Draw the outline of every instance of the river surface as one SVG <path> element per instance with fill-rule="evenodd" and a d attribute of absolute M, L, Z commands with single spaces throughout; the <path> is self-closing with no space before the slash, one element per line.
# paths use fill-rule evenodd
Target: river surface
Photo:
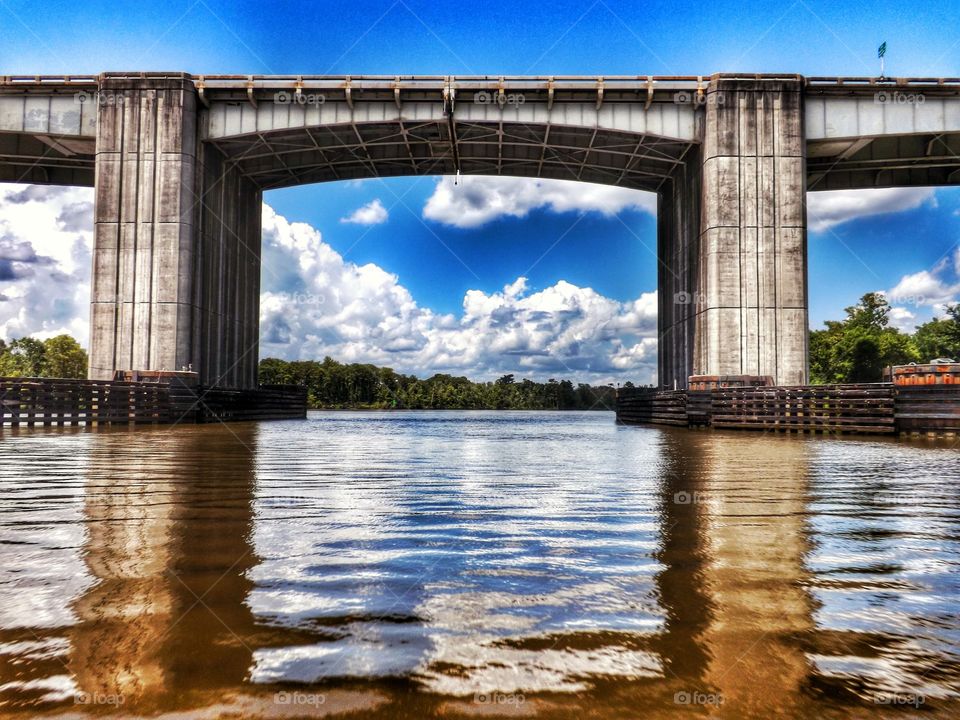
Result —
<path fill-rule="evenodd" d="M 789 717 L 960 717 L 960 451 L 950 442 L 823 438 L 617 426 L 611 413 L 433 412 L 315 413 L 304 421 L 121 430 L 45 429 L 0 431 L 0 714 L 18 717 L 348 717 L 379 718 L 540 717 L 544 718 Z"/>

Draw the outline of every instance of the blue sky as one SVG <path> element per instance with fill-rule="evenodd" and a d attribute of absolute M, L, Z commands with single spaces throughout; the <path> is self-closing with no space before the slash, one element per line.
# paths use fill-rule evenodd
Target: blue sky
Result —
<path fill-rule="evenodd" d="M 287 218 L 307 222 L 323 230 L 323 239 L 347 259 L 360 264 L 372 262 L 400 276 L 419 300 L 442 313 L 459 311 L 465 291 L 476 287 L 493 291 L 525 275 L 533 288 L 548 287 L 561 277 L 577 285 L 591 287 L 605 296 L 625 301 L 635 298 L 640 290 L 656 286 L 656 219 L 652 213 L 628 209 L 611 218 L 597 212 L 556 213 L 546 209 L 533 209 L 526 218 L 501 217 L 474 228 L 459 228 L 423 219 L 422 210 L 438 183 L 435 178 L 423 177 L 337 183 L 322 187 L 304 186 L 268 193 L 265 201 Z M 374 226 L 340 222 L 351 210 L 376 200 L 389 210 L 389 220 Z"/>
<path fill-rule="evenodd" d="M 786 2 L 644 3 L 607 0 L 540 3 L 395 0 L 335 2 L 224 2 L 201 0 L 125 3 L 0 0 L 0 74 L 97 73 L 106 70 L 184 70 L 192 73 L 403 74 L 704 74 L 735 71 L 839 75 L 876 74 L 878 42 L 887 40 L 887 75 L 960 76 L 960 5 L 956 2 Z M 484 377 L 511 370 L 535 376 L 556 372 L 596 379 L 652 379 L 655 345 L 649 344 L 651 294 L 656 288 L 656 225 L 651 198 L 577 202 L 564 190 L 552 204 L 519 199 L 512 214 L 494 213 L 472 227 L 456 227 L 456 200 L 443 205 L 441 180 L 426 177 L 315 185 L 268 193 L 264 200 L 280 218 L 265 230 L 265 259 L 295 263 L 296 222 L 308 223 L 326 268 L 348 283 L 364 277 L 372 294 L 354 299 L 370 311 L 347 318 L 315 278 L 264 269 L 265 293 L 325 293 L 328 298 L 285 320 L 265 309 L 269 326 L 261 354 L 293 357 L 327 353 L 385 363 L 420 373 L 447 368 Z M 811 326 L 837 316 L 867 290 L 896 290 L 904 297 L 897 320 L 905 327 L 928 318 L 945 298 L 956 298 L 960 281 L 956 249 L 960 234 L 960 190 L 946 189 L 811 198 L 809 241 Z M 36 258 L 51 258 L 46 271 L 4 279 L 3 264 L 13 257 L 0 257 L 0 336 L 65 329 L 85 338 L 86 309 L 82 298 L 88 284 L 84 191 L 52 191 L 26 199 L 22 188 L 0 187 L 0 228 L 22 256 L 27 242 Z M 527 331 L 496 319 L 506 308 L 539 322 L 561 297 L 593 308 L 621 331 L 618 337 L 586 339 L 561 322 L 552 332 L 578 338 L 549 346 L 566 348 L 565 360 L 517 365 L 508 350 L 456 359 L 463 338 L 436 350 L 435 335 L 450 331 L 470 312 L 490 313 L 482 341 L 496 346 L 506 334 Z M 74 293 L 52 304 L 47 283 L 68 282 Z M 377 322 L 377 313 L 397 313 L 406 320 L 388 331 Z M 51 219 L 46 237 L 36 237 L 44 211 Z M 480 185 L 478 191 L 493 197 L 506 186 Z M 433 348 L 427 355 L 381 347 Z M 344 221 L 364 206 L 360 223 Z M 306 316 L 327 314 L 326 324 Z M 577 365 L 576 353 L 593 359 Z"/>
<path fill-rule="evenodd" d="M 47 2 L 2 0 L 0 34 L 4 72 L 29 73 L 95 72 L 126 69 L 183 70 L 199 73 L 330 73 L 707 74 L 720 71 L 797 72 L 809 75 L 862 75 L 876 70 L 875 50 L 881 39 L 888 40 L 888 75 L 957 75 L 957 3 L 937 0 L 922 3 L 884 2 L 834 2 L 807 0 L 792 2 L 617 2 L 613 0 L 557 0 L 547 3 L 410 0 L 286 2 L 204 0 Z"/>

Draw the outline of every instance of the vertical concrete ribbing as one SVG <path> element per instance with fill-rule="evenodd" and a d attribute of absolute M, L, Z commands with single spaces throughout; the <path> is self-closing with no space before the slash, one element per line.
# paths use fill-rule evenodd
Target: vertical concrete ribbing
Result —
<path fill-rule="evenodd" d="M 799 384 L 807 382 L 807 338 L 805 156 L 802 123 L 802 82 L 798 80 L 738 80 L 713 79 L 707 93 L 704 143 L 701 239 L 701 285 L 705 303 L 698 310 L 698 349 L 693 363 L 696 374 L 748 374 L 771 375 L 779 384 Z"/>
<path fill-rule="evenodd" d="M 247 388 L 256 384 L 259 293 L 260 191 L 215 151 L 200 143 L 196 91 L 188 78 L 134 78 L 101 76 L 97 139 L 95 229 L 91 314 L 90 378 L 110 379 L 115 370 L 174 370 L 191 364 L 203 383 Z M 241 257 L 255 267 L 257 277 L 252 281 L 241 272 Z"/>
<path fill-rule="evenodd" d="M 739 374 L 770 375 L 779 384 L 801 384 L 807 382 L 807 261 L 805 191 L 805 148 L 802 123 L 802 80 L 785 79 L 740 80 L 713 78 L 708 88 L 697 128 L 703 139 L 700 152 L 690 153 L 660 194 L 658 210 L 659 298 L 659 379 L 661 387 L 685 387 L 690 374 Z"/>
<path fill-rule="evenodd" d="M 202 259 L 204 284 L 198 316 L 200 325 L 198 336 L 204 350 L 203 373 L 221 385 L 239 387 L 255 386 L 258 358 L 260 245 L 262 194 L 256 186 L 244 177 L 214 147 L 201 147 L 203 186 L 205 190 L 201 224 Z"/>
<path fill-rule="evenodd" d="M 700 299 L 699 295 L 700 163 L 699 149 L 693 149 L 684 158 L 685 162 L 676 169 L 670 181 L 659 193 L 658 208 L 658 385 L 667 388 L 685 388 L 692 368 L 696 339 L 695 315 Z"/>
<path fill-rule="evenodd" d="M 191 345 L 176 321 L 177 306 L 187 301 L 180 280 L 189 284 L 194 278 L 177 273 L 182 248 L 193 235 L 192 204 L 188 199 L 194 195 L 195 153 L 195 111 L 192 85 L 181 79 L 151 80 L 103 77 L 100 86 L 97 132 L 94 265 L 91 316 L 91 352 L 90 375 L 94 378 L 110 378 L 117 369 L 175 369 L 188 360 Z"/>

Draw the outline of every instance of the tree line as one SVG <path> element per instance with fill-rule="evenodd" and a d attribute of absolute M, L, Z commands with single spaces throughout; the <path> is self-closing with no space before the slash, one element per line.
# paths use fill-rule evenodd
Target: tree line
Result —
<path fill-rule="evenodd" d="M 613 409 L 615 389 L 608 385 L 574 384 L 568 380 L 531 381 L 508 374 L 493 382 L 475 382 L 466 378 L 439 373 L 425 379 L 369 364 L 342 364 L 328 357 L 321 362 L 265 359 L 259 363 L 259 379 L 262 384 L 293 384 L 306 386 L 311 407 L 336 408 L 484 409 Z M 960 304 L 947 305 L 944 316 L 922 324 L 910 335 L 890 325 L 891 307 L 882 293 L 867 293 L 854 305 L 845 309 L 845 319 L 826 322 L 824 329 L 810 331 L 810 375 L 812 384 L 880 382 L 884 367 L 943 358 L 960 359 Z M 88 355 L 75 339 L 65 334 L 43 340 L 27 337 L 0 342 L 0 377 L 86 378 Z"/>
<path fill-rule="evenodd" d="M 575 386 L 571 381 L 551 379 L 544 383 L 525 379 L 518 381 L 512 373 L 490 382 L 474 382 L 465 377 L 437 374 L 425 379 L 399 373 L 390 368 L 360 363 L 344 364 L 327 357 L 322 361 L 288 361 L 272 358 L 262 360 L 259 365 L 260 384 L 292 384 L 306 386 L 308 394 L 308 404 L 315 408 L 444 409 L 585 410 L 609 410 L 615 407 L 615 389 L 609 385 L 592 386 L 581 382 Z"/>

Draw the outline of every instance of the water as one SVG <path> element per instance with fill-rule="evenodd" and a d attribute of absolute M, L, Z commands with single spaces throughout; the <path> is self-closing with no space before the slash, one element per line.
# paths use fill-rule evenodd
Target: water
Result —
<path fill-rule="evenodd" d="M 609 413 L 341 413 L 312 413 L 307 421 L 127 430 L 3 430 L 0 445 L 0 713 L 26 717 L 142 716 L 149 717 L 516 717 L 597 718 L 705 716 L 776 717 L 956 716 L 960 711 L 960 469 L 957 449 L 947 442 L 814 438 L 616 426 Z"/>

